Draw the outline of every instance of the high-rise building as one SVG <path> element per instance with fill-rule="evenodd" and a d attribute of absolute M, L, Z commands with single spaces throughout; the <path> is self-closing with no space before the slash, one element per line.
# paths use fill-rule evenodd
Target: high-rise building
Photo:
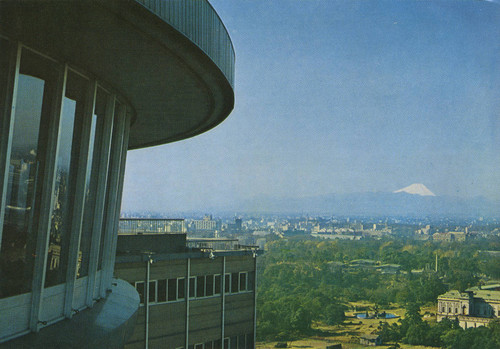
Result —
<path fill-rule="evenodd" d="M 76 0 L 56 1 L 0 1 L 0 321 L 0 343 L 8 347 L 81 347 L 102 348 L 121 347 L 134 324 L 140 301 L 138 293 L 129 283 L 113 278 L 123 180 L 127 150 L 167 143 L 197 135 L 221 123 L 233 108 L 234 51 L 228 34 L 218 15 L 206 0 Z"/>

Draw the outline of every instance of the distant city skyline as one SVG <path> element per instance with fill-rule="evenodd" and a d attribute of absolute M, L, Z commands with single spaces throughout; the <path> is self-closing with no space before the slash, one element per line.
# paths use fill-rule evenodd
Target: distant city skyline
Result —
<path fill-rule="evenodd" d="M 212 4 L 228 28 L 236 51 L 235 109 L 226 121 L 209 132 L 187 140 L 163 146 L 128 152 L 122 210 L 154 209 L 160 211 L 197 210 L 264 196 L 287 197 L 309 197 L 333 193 L 376 192 L 392 192 L 415 183 L 422 183 L 438 196 L 456 196 L 466 198 L 481 196 L 500 201 L 500 41 L 500 5 L 490 2 L 468 1 L 317 1 L 211 0 Z"/>

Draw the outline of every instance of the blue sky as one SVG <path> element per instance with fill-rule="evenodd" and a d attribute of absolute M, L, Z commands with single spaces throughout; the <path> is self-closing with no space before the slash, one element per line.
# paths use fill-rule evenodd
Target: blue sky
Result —
<path fill-rule="evenodd" d="M 235 108 L 227 120 L 212 130 L 194 138 L 162 146 L 128 152 L 123 203 L 123 210 L 155 209 L 160 211 L 201 210 L 206 207 L 230 205 L 234 202 L 260 196 L 299 197 L 335 193 L 374 191 L 392 191 L 414 183 L 423 183 L 436 194 L 469 197 L 481 195 L 500 200 L 500 16 L 500 4 L 482 1 L 427 1 L 239 0 L 211 0 L 229 31 L 236 51 Z"/>

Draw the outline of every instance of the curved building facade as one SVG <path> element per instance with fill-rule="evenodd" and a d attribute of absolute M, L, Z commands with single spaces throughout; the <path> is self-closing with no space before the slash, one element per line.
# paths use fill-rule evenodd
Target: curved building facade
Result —
<path fill-rule="evenodd" d="M 233 108 L 234 51 L 226 29 L 210 4 L 204 0 L 43 1 L 0 1 L 0 298 L 0 343 L 6 346 L 49 347 L 54 343 L 65 346 L 121 347 L 139 306 L 139 295 L 129 284 L 113 278 L 122 187 L 127 150 L 172 142 L 200 134 L 222 122 Z"/>

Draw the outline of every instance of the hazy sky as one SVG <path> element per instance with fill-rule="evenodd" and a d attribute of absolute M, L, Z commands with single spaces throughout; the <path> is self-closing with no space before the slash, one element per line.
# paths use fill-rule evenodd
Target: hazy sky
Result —
<path fill-rule="evenodd" d="M 229 31 L 236 51 L 235 109 L 225 122 L 210 131 L 194 138 L 162 146 L 128 152 L 122 210 L 154 209 L 170 211 L 202 208 L 259 196 L 300 197 L 331 193 L 375 191 L 392 191 L 414 183 L 423 183 L 436 194 L 468 197 L 480 195 L 500 200 L 500 4 L 482 1 L 421 1 L 248 0 L 211 0 Z"/>

